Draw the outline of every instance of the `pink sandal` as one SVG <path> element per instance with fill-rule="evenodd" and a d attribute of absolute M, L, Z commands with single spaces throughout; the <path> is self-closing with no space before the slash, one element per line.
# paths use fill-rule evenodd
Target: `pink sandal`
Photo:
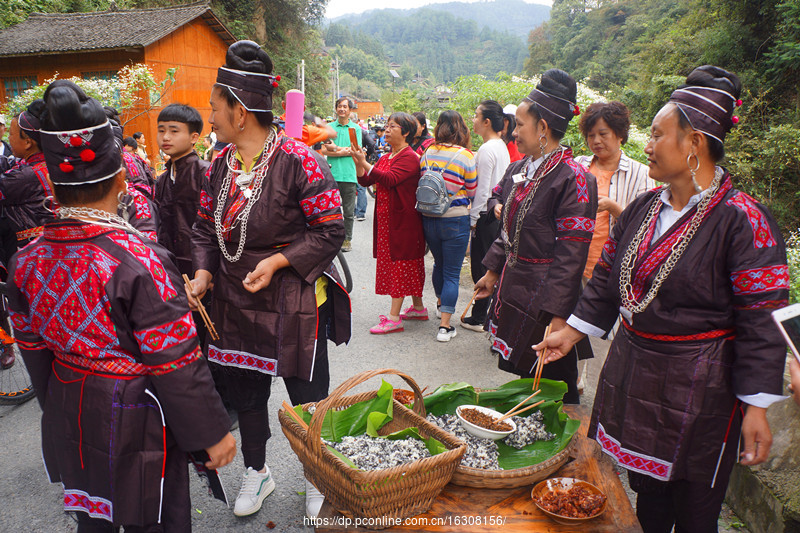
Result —
<path fill-rule="evenodd" d="M 371 334 L 386 334 L 404 331 L 402 320 L 394 321 L 390 320 L 386 315 L 379 315 L 379 324 L 369 329 Z"/>
<path fill-rule="evenodd" d="M 400 320 L 421 320 L 425 321 L 429 320 L 427 308 L 420 310 L 415 309 L 412 305 L 400 314 Z"/>

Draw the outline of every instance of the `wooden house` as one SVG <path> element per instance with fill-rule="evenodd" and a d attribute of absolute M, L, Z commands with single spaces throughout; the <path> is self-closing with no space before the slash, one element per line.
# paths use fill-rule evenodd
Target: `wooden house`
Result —
<path fill-rule="evenodd" d="M 123 66 L 143 62 L 151 67 L 157 79 L 162 79 L 169 68 L 177 67 L 175 82 L 162 100 L 160 106 L 175 102 L 188 104 L 198 109 L 206 122 L 203 134 L 211 132 L 207 122 L 210 112 L 209 95 L 216 78 L 217 68 L 224 64 L 227 47 L 237 40 L 206 3 L 195 3 L 172 7 L 80 13 L 33 13 L 26 21 L 0 31 L 0 102 L 4 102 L 30 87 L 41 84 L 58 73 L 59 77 L 112 78 Z M 159 106 L 146 113 L 134 109 L 122 115 L 126 137 L 139 130 L 145 133 L 148 152 L 152 159 L 157 151 L 156 136 Z"/>

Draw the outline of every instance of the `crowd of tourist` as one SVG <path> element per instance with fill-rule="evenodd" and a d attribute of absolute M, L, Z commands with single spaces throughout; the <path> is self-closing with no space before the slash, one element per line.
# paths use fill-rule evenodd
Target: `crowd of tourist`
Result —
<path fill-rule="evenodd" d="M 328 339 L 340 344 L 351 339 L 350 300 L 332 263 L 338 252 L 352 250 L 354 221 L 366 219 L 367 192 L 375 192 L 372 251 L 376 261 L 375 294 L 391 298 L 370 334 L 403 333 L 403 321 L 431 319 L 423 300 L 426 251 L 432 255 L 438 342 L 453 339 L 462 266 L 469 249 L 475 304 L 459 323 L 468 331 L 487 333 L 500 370 L 532 378 L 539 358 L 547 362 L 541 376 L 567 383 L 564 403 L 580 402 L 579 360 L 593 357 L 587 335 L 614 338 L 600 378 L 588 434 L 627 471 L 637 495 L 637 515 L 645 531 L 714 531 L 733 464 L 764 462 L 772 441 L 765 408 L 782 398 L 786 346 L 769 313 L 787 304 L 788 278 L 784 240 L 768 209 L 737 189 L 720 162 L 743 87 L 736 75 L 711 65 L 696 68 L 653 119 L 645 166 L 624 154 L 631 114 L 621 102 L 595 102 L 580 112 L 575 79 L 562 70 L 549 69 L 522 102 L 481 101 L 470 118 L 448 109 L 439 113 L 431 133 L 426 115 L 398 113 L 362 129 L 350 98 L 338 98 L 330 125 L 308 115 L 301 138 L 287 137 L 273 111 L 273 90 L 280 84 L 269 55 L 252 41 L 231 44 L 210 94 L 212 135 L 201 139 L 204 119 L 192 107 L 172 103 L 159 113 L 157 144 L 167 163 L 155 179 L 142 134 L 125 137 L 118 116 L 68 81 L 53 81 L 42 97 L 9 121 L 9 145 L 0 146 L 0 251 L 16 335 L 43 410 L 42 450 L 50 480 L 63 484 L 66 510 L 78 512 L 79 531 L 146 530 L 189 531 L 191 523 L 186 453 L 205 451 L 210 470 L 228 464 L 237 454 L 229 414 L 238 418 L 245 472 L 233 511 L 238 517 L 255 514 L 275 487 L 265 452 L 270 433 L 268 404 L 273 378 L 281 377 L 293 404 L 319 401 L 329 395 Z M 562 142 L 571 121 L 579 115 L 578 127 L 593 155 L 577 156 Z M 317 515 L 325 496 L 307 481 L 306 512 Z M 200 141 L 212 155 L 207 161 L 194 151 Z M 12 355 L 3 355 L 3 368 L 16 364 Z M 482 142 L 473 152 L 472 131 Z"/>

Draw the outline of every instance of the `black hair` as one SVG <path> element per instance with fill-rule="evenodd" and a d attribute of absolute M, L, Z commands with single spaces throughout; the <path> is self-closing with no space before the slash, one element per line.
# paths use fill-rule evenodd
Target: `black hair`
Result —
<path fill-rule="evenodd" d="M 56 80 L 48 86 L 43 97 L 45 104 L 41 117 L 42 129 L 52 131 L 64 131 L 91 127 L 104 123 L 107 118 L 106 112 L 97 100 L 90 97 L 76 84 L 67 80 Z M 53 185 L 53 191 L 58 202 L 68 206 L 83 205 L 100 201 L 108 195 L 114 184 L 115 179 L 107 179 L 97 183 L 80 185 Z"/>
<path fill-rule="evenodd" d="M 344 96 L 339 98 L 338 98 L 335 103 L 335 108 L 338 107 L 341 102 L 346 101 L 347 101 L 349 109 L 351 110 L 355 109 L 354 102 L 348 97 Z"/>
<path fill-rule="evenodd" d="M 304 123 L 307 123 L 312 124 L 315 122 L 315 118 L 314 114 L 308 111 L 305 111 L 303 115 L 303 119 Z"/>
<path fill-rule="evenodd" d="M 411 144 L 416 135 L 417 127 L 417 121 L 414 116 L 403 112 L 394 112 L 386 122 L 393 121 L 400 126 L 401 131 L 407 143 Z"/>
<path fill-rule="evenodd" d="M 45 103 L 43 99 L 36 99 L 28 105 L 25 111 L 29 114 L 40 120 L 45 107 Z M 24 139 L 29 139 L 36 145 L 37 149 L 41 150 L 40 139 L 38 132 L 32 135 L 27 131 L 21 127 L 19 129 L 20 136 Z M 19 119 L 21 112 L 17 112 L 13 118 Z"/>
<path fill-rule="evenodd" d="M 104 111 L 106 116 L 109 120 L 113 120 L 117 122 L 117 123 L 121 125 L 120 115 L 116 108 L 109 106 L 103 106 Z"/>
<path fill-rule="evenodd" d="M 122 145 L 130 147 L 134 150 L 138 150 L 138 144 L 136 140 L 132 137 L 125 137 L 122 142 Z"/>
<path fill-rule="evenodd" d="M 498 133 L 502 131 L 504 124 L 504 115 L 502 107 L 497 101 L 491 100 L 484 100 L 479 105 L 483 119 L 489 119 L 491 127 L 494 132 Z"/>
<path fill-rule="evenodd" d="M 577 96 L 577 84 L 573 78 L 566 72 L 560 69 L 549 69 L 542 74 L 541 81 L 537 85 L 537 89 L 552 96 L 571 102 L 576 102 Z M 537 106 L 529 102 L 528 111 L 538 122 L 542 118 L 539 114 Z M 553 138 L 560 141 L 565 136 L 565 131 L 559 131 L 553 128 L 548 121 Z M 566 119 L 571 120 L 572 115 L 568 115 Z"/>
<path fill-rule="evenodd" d="M 231 69 L 262 74 L 271 74 L 273 69 L 273 63 L 269 55 L 257 43 L 247 40 L 242 40 L 234 43 L 228 48 L 224 67 Z M 220 90 L 230 108 L 234 108 L 239 102 L 229 88 L 215 83 L 214 87 Z M 259 124 L 263 127 L 269 127 L 273 122 L 273 114 L 271 110 L 264 112 L 252 112 L 256 117 Z"/>
<path fill-rule="evenodd" d="M 628 139 L 630 124 L 630 111 L 624 104 L 618 101 L 610 102 L 596 102 L 589 105 L 581 115 L 579 123 L 579 129 L 585 140 L 600 118 L 603 119 L 616 136 L 622 140 L 621 144 L 624 145 Z"/>
<path fill-rule="evenodd" d="M 133 134 L 133 138 L 138 141 L 144 135 L 143 132 L 136 132 Z"/>
<path fill-rule="evenodd" d="M 199 112 L 193 107 L 185 104 L 173 103 L 162 109 L 158 116 L 157 122 L 179 122 L 187 125 L 190 133 L 201 133 L 203 128 L 203 119 Z M 137 138 L 135 133 L 133 138 Z"/>
<path fill-rule="evenodd" d="M 742 87 L 739 77 L 735 74 L 719 67 L 707 65 L 695 68 L 686 79 L 686 84 L 679 87 L 696 86 L 714 88 L 727 92 L 736 100 L 740 99 Z M 710 156 L 717 162 L 721 161 L 725 155 L 724 145 L 718 140 L 706 134 Z M 693 129 L 691 124 L 682 112 L 676 109 L 680 126 L 684 131 Z M 733 122 L 731 121 L 725 130 L 725 134 L 731 129 Z"/>
<path fill-rule="evenodd" d="M 428 130 L 427 125 L 426 115 L 422 112 L 418 111 L 411 114 L 416 119 L 423 129 L 421 133 L 420 138 L 424 139 L 430 135 Z"/>
<path fill-rule="evenodd" d="M 503 139 L 507 144 L 514 141 L 513 132 L 516 128 L 516 119 L 514 114 L 505 113 L 504 116 L 504 121 L 506 130 L 503 136 Z"/>

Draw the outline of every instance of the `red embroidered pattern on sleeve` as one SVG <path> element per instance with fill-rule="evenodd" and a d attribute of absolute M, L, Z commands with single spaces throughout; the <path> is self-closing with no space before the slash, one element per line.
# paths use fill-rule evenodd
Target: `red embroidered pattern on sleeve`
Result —
<path fill-rule="evenodd" d="M 556 219 L 557 231 L 563 232 L 568 231 L 580 231 L 593 233 L 595 228 L 595 220 L 583 217 L 567 217 L 565 218 L 560 218 Z"/>
<path fill-rule="evenodd" d="M 575 174 L 577 189 L 577 201 L 580 203 L 589 203 L 589 195 L 587 179 L 583 167 L 572 159 L 569 158 L 564 160 L 568 166 L 572 169 Z"/>
<path fill-rule="evenodd" d="M 287 154 L 299 156 L 301 160 L 302 166 L 306 174 L 309 184 L 324 179 L 324 175 L 316 160 L 313 155 L 309 152 L 309 148 L 301 142 L 287 138 L 283 143 L 281 147 Z"/>
<path fill-rule="evenodd" d="M 160 295 L 165 302 L 177 296 L 177 292 L 172 283 L 161 261 L 153 250 L 134 235 L 121 232 L 108 233 L 108 238 L 131 253 L 140 263 L 144 265 L 151 274 L 155 285 Z"/>
<path fill-rule="evenodd" d="M 789 273 L 788 266 L 784 264 L 733 272 L 730 276 L 732 284 L 734 295 L 744 295 L 755 294 L 777 290 L 789 290 Z"/>
<path fill-rule="evenodd" d="M 774 238 L 767 218 L 758 206 L 755 200 L 747 194 L 738 191 L 734 196 L 729 199 L 726 203 L 742 210 L 746 215 L 753 232 L 754 247 L 757 249 L 775 246 L 777 244 Z"/>
<path fill-rule="evenodd" d="M 190 313 L 187 314 L 175 321 L 152 328 L 134 332 L 134 335 L 138 342 L 141 350 L 143 354 L 153 354 L 171 348 L 187 341 L 195 337 L 197 332 L 195 324 Z"/>
<path fill-rule="evenodd" d="M 600 257 L 597 264 L 609 272 L 611 269 L 611 264 L 614 261 L 616 253 L 617 242 L 610 237 L 605 243 Z M 608 261 L 606 258 L 607 255 Z"/>
<path fill-rule="evenodd" d="M 129 192 L 133 198 L 136 211 L 136 219 L 148 219 L 152 218 L 150 207 L 144 195 L 138 190 L 134 188 L 129 184 L 128 188 Z"/>
<path fill-rule="evenodd" d="M 197 216 L 207 220 L 213 222 L 213 216 L 212 218 L 213 208 L 213 202 L 212 198 L 205 189 L 201 190 L 199 207 L 198 209 Z"/>
<path fill-rule="evenodd" d="M 319 194 L 312 197 L 301 200 L 300 204 L 306 217 L 308 217 L 333 209 L 341 207 L 342 201 L 340 193 L 338 189 L 332 189 Z"/>
<path fill-rule="evenodd" d="M 308 222 L 308 226 L 313 226 L 334 220 L 342 220 L 344 216 L 340 213 L 336 213 L 318 218 Z"/>

